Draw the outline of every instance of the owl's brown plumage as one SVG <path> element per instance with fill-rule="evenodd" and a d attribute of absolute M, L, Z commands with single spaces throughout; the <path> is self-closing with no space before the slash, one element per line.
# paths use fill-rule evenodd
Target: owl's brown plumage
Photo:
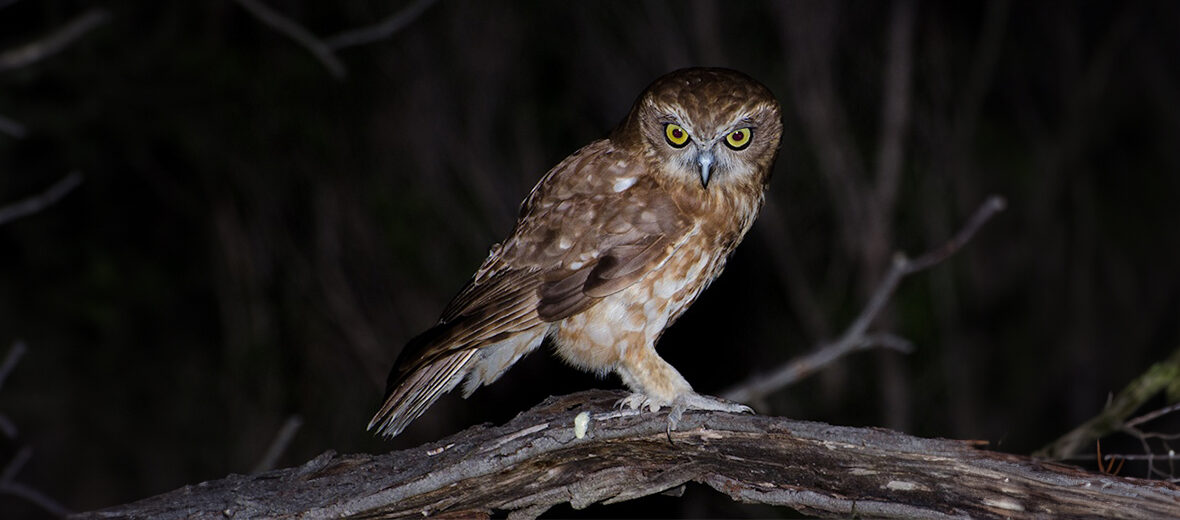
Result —
<path fill-rule="evenodd" d="M 575 152 L 547 173 L 522 204 L 520 216 L 509 238 L 495 246 L 467 286 L 449 303 L 437 325 L 411 340 L 399 356 L 390 375 L 387 399 L 368 426 L 387 436 L 397 435 L 442 395 L 465 380 L 465 396 L 500 377 L 512 364 L 550 338 L 558 354 L 572 365 L 602 374 L 614 371 L 635 394 L 623 401 L 634 408 L 673 406 L 673 418 L 687 407 L 739 411 L 747 408 L 696 394 L 684 378 L 654 351 L 656 341 L 723 269 L 725 262 L 753 222 L 761 206 L 781 134 L 780 106 L 768 89 L 746 75 L 726 69 L 694 68 L 676 71 L 659 78 L 642 93 L 628 115 L 607 139 L 596 141 Z"/>

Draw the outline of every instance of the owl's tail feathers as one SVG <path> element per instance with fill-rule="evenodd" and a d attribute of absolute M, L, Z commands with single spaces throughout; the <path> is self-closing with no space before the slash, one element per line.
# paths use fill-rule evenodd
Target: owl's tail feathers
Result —
<path fill-rule="evenodd" d="M 390 439 L 403 431 L 406 426 L 418 418 L 438 399 L 455 388 L 468 372 L 468 366 L 476 352 L 474 349 L 465 349 L 441 356 L 430 363 L 419 367 L 407 374 L 403 375 L 399 383 L 391 386 L 387 399 L 366 428 Z"/>

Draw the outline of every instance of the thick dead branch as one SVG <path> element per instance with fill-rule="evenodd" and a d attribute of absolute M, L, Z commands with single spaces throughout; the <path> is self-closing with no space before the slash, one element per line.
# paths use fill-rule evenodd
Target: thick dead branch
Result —
<path fill-rule="evenodd" d="M 973 442 L 918 438 L 883 429 L 843 427 L 764 416 L 690 412 L 683 417 L 679 430 L 667 432 L 666 415 L 614 409 L 621 392 L 589 391 L 549 399 L 500 427 L 477 426 L 440 441 L 384 455 L 338 455 L 330 451 L 301 466 L 250 476 L 238 475 L 186 487 L 138 502 L 80 515 L 75 518 L 351 518 L 447 516 L 481 517 L 500 510 L 518 518 L 536 517 L 554 505 L 568 502 L 578 509 L 598 502 L 613 503 L 674 489 L 688 482 L 701 482 L 737 500 L 787 506 L 811 515 L 923 518 L 1018 518 L 1051 517 L 1163 518 L 1180 514 L 1180 487 L 1163 482 L 1116 477 L 1019 456 L 979 450 Z M 579 416 L 590 418 L 583 433 L 574 426 Z"/>
<path fill-rule="evenodd" d="M 63 50 L 87 32 L 107 22 L 110 17 L 108 12 L 99 8 L 93 8 L 74 18 L 64 26 L 45 37 L 16 48 L 0 53 L 0 73 L 34 64 Z"/>
<path fill-rule="evenodd" d="M 34 214 L 55 203 L 82 183 L 82 174 L 76 171 L 69 174 L 49 188 L 43 193 L 0 208 L 0 225 L 19 218 Z"/>
<path fill-rule="evenodd" d="M 911 260 L 903 253 L 896 253 L 891 268 L 873 292 L 866 306 L 837 340 L 821 346 L 810 354 L 791 361 L 763 375 L 757 376 L 722 393 L 722 397 L 730 400 L 747 403 L 755 402 L 817 371 L 849 353 L 874 347 L 888 348 L 904 352 L 912 351 L 912 345 L 902 338 L 888 334 L 866 334 L 867 330 L 888 302 L 903 277 L 929 268 L 947 259 L 969 241 L 984 223 L 1006 206 L 1003 197 L 992 195 L 980 206 L 958 233 L 947 242 Z"/>

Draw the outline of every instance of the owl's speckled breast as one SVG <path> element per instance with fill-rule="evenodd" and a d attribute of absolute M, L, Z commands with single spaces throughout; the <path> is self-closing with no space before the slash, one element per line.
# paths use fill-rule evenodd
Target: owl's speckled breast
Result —
<path fill-rule="evenodd" d="M 606 374 L 626 356 L 629 349 L 650 348 L 664 331 L 699 295 L 721 266 L 712 264 L 724 262 L 724 258 L 717 259 L 695 248 L 683 248 L 668 259 L 662 268 L 651 271 L 647 276 L 624 290 L 606 297 L 582 313 L 567 318 L 553 325 L 550 335 L 563 346 L 557 352 L 572 365 Z"/>

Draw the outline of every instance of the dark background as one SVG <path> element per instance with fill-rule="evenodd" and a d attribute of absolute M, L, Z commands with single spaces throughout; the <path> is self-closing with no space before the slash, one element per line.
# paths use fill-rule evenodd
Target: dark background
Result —
<path fill-rule="evenodd" d="M 1028 454 L 1101 410 L 1110 395 L 1180 345 L 1180 30 L 1180 5 L 1172 2 L 915 2 L 438 2 L 390 38 L 336 52 L 348 74 L 338 80 L 308 52 L 231 1 L 196 2 L 0 0 L 0 53 L 44 36 L 91 8 L 103 8 L 111 17 L 58 55 L 0 74 L 0 114 L 26 126 L 23 138 L 0 134 L 0 206 L 37 194 L 74 169 L 85 174 L 82 186 L 40 214 L 0 225 L 0 353 L 21 338 L 30 348 L 0 391 L 0 410 L 20 431 L 0 442 L 0 463 L 27 446 L 34 454 L 15 478 L 75 510 L 100 508 L 254 468 L 288 417 L 304 421 L 279 466 L 296 465 L 324 451 L 377 452 L 413 446 L 482 422 L 502 422 L 551 394 L 620 385 L 614 377 L 599 381 L 538 352 L 467 401 L 450 395 L 393 442 L 374 439 L 363 427 L 379 403 L 386 372 L 404 341 L 429 326 L 514 219 L 518 203 L 549 166 L 612 128 L 651 79 L 685 65 L 736 67 L 767 84 L 784 105 L 786 129 L 766 209 L 724 274 L 660 343 L 660 350 L 701 392 L 716 392 L 806 352 L 845 329 L 898 249 L 916 254 L 947 239 L 989 194 L 1003 194 L 1010 206 L 949 262 L 907 279 L 872 330 L 902 334 L 918 347 L 910 356 L 880 350 L 855 355 L 760 404 L 758 412 L 849 425 L 884 426 L 919 435 L 986 440 L 997 450 Z M 392 16 L 409 2 L 270 0 L 266 4 L 324 38 Z M 691 487 L 686 498 L 658 497 L 590 510 L 593 515 L 744 516 L 788 513 L 733 504 L 709 489 Z M 44 514 L 21 499 L 0 495 L 0 510 L 31 516 Z"/>

